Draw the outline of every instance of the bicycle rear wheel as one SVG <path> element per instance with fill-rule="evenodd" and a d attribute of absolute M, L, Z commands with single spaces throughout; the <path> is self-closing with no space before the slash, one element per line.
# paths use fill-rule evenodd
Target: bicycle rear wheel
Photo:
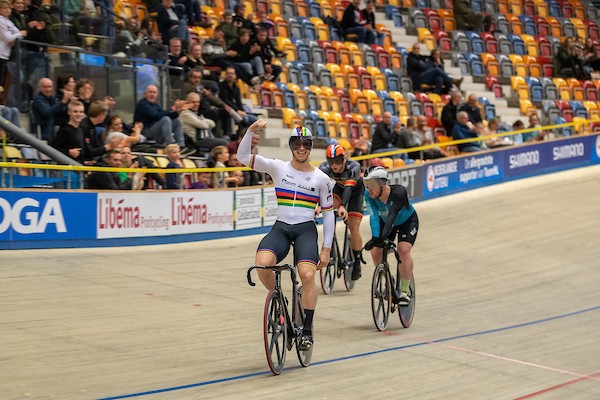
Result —
<path fill-rule="evenodd" d="M 375 269 L 372 281 L 372 287 L 371 302 L 373 319 L 376 327 L 379 331 L 383 331 L 386 327 L 389 318 L 391 303 L 392 301 L 390 276 L 385 265 L 383 263 L 378 265 Z"/>
<path fill-rule="evenodd" d="M 351 247 L 350 234 L 349 231 L 345 237 L 344 250 L 343 260 L 344 264 L 344 283 L 347 291 L 352 291 L 355 285 L 356 281 L 352 280 L 351 276 L 353 272 L 355 259 L 354 254 Z"/>
<path fill-rule="evenodd" d="M 274 290 L 269 292 L 266 298 L 264 309 L 264 342 L 266 357 L 270 370 L 276 375 L 280 374 L 284 367 L 286 355 L 287 329 L 287 321 L 285 317 L 284 304 L 282 304 L 279 292 Z"/>
<path fill-rule="evenodd" d="M 302 305 L 301 299 L 302 295 L 302 287 L 297 288 L 297 301 L 296 306 L 294 312 L 294 324 L 296 332 L 296 349 L 298 357 L 300 363 L 303 367 L 307 367 L 310 363 L 312 356 L 313 349 L 312 347 L 307 351 L 300 351 L 298 347 L 299 343 L 302 333 L 302 329 L 304 322 L 304 311 Z"/>
<path fill-rule="evenodd" d="M 330 260 L 328 265 L 324 268 L 319 271 L 320 275 L 320 280 L 322 289 L 325 294 L 330 294 L 334 286 L 335 281 L 336 277 L 336 271 L 339 260 L 339 256 L 337 245 L 335 242 L 336 239 L 334 235 L 334 242 L 330 254 Z"/>
<path fill-rule="evenodd" d="M 401 324 L 405 328 L 409 328 L 412 323 L 415 311 L 416 303 L 416 298 L 415 281 L 413 276 L 410 283 L 410 294 L 411 300 L 408 306 L 398 306 L 398 312 Z"/>

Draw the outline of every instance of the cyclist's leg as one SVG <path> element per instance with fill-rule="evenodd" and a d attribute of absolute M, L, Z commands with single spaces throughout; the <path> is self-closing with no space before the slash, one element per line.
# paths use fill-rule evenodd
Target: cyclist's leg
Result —
<path fill-rule="evenodd" d="M 255 264 L 263 266 L 274 266 L 286 257 L 290 246 L 290 240 L 286 231 L 286 224 L 276 221 L 270 232 L 263 238 L 258 247 L 255 259 Z M 257 268 L 259 279 L 268 290 L 273 290 L 275 285 L 275 277 L 274 272 Z"/>
<path fill-rule="evenodd" d="M 349 219 L 348 225 L 351 235 L 351 246 L 354 251 L 359 251 L 362 249 L 363 243 L 360 233 L 360 224 L 363 217 L 363 213 L 364 187 L 361 179 L 359 180 L 353 191 L 348 205 Z"/>
<path fill-rule="evenodd" d="M 303 328 L 302 349 L 306 350 L 312 346 L 312 324 L 314 313 L 317 303 L 317 289 L 314 278 L 319 259 L 318 246 L 318 235 L 315 223 L 304 223 L 296 225 L 296 235 L 294 239 L 294 257 L 302 283 L 302 303 L 305 313 L 305 323 Z"/>
<path fill-rule="evenodd" d="M 412 248 L 417 238 L 419 223 L 416 211 L 409 219 L 398 228 L 398 245 L 397 247 L 401 262 L 398 266 L 399 271 L 402 278 L 401 281 L 401 292 L 408 293 L 411 279 L 412 281 L 414 264 L 411 253 Z"/>

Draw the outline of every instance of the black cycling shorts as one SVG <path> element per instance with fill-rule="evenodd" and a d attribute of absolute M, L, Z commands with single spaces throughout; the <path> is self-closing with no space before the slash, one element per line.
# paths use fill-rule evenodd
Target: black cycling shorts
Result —
<path fill-rule="evenodd" d="M 416 211 L 405 221 L 405 222 L 398 226 L 394 226 L 391 232 L 387 238 L 394 242 L 397 234 L 398 242 L 407 242 L 414 246 L 417 237 L 419 225 L 418 217 Z M 385 229 L 384 228 L 385 222 L 380 217 L 380 222 L 381 230 Z"/>
<path fill-rule="evenodd" d="M 294 244 L 294 261 L 295 265 L 302 263 L 308 263 L 312 264 L 316 267 L 319 261 L 318 244 L 318 235 L 316 226 L 313 220 L 298 224 L 288 224 L 280 221 L 276 221 L 271 230 L 262 240 L 258 247 L 257 252 L 266 251 L 274 255 L 278 264 L 286 257 L 290 249 L 290 245 Z"/>
<path fill-rule="evenodd" d="M 352 191 L 347 210 L 349 214 L 349 216 L 353 216 L 358 218 L 362 218 L 363 214 L 364 187 L 362 179 L 359 179 L 356 184 Z M 344 191 L 344 187 L 340 185 L 336 184 L 333 189 L 333 193 L 335 198 L 340 202 Z"/>

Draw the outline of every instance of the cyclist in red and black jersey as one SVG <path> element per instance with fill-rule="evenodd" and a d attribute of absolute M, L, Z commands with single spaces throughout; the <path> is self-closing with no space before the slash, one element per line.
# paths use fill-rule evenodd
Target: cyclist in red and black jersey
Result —
<path fill-rule="evenodd" d="M 333 189 L 334 199 L 334 208 L 338 208 L 338 215 L 346 221 L 347 221 L 351 236 L 351 245 L 355 258 L 353 271 L 351 276 L 352 280 L 358 280 L 361 276 L 361 260 L 362 238 L 360 234 L 360 225 L 363 215 L 363 207 L 364 187 L 360 173 L 360 164 L 356 161 L 347 159 L 344 148 L 337 144 L 333 144 L 328 147 L 326 151 L 327 160 L 320 165 L 320 169 L 328 175 L 331 179 L 335 180 L 335 185 Z"/>

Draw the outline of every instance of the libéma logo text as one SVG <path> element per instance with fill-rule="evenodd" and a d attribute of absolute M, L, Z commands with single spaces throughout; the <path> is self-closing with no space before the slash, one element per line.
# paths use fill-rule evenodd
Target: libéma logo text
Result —
<path fill-rule="evenodd" d="M 125 203 L 125 199 L 115 200 L 111 198 L 99 198 L 98 219 L 99 229 L 121 229 L 138 228 L 151 229 L 155 230 L 160 229 L 168 230 L 170 226 L 198 225 L 213 224 L 219 225 L 232 222 L 232 214 L 212 214 L 208 212 L 208 206 L 204 203 L 195 203 L 193 197 L 186 199 L 182 196 L 170 198 L 170 214 L 157 216 L 148 214 L 144 208 L 136 205 L 129 205 Z"/>

